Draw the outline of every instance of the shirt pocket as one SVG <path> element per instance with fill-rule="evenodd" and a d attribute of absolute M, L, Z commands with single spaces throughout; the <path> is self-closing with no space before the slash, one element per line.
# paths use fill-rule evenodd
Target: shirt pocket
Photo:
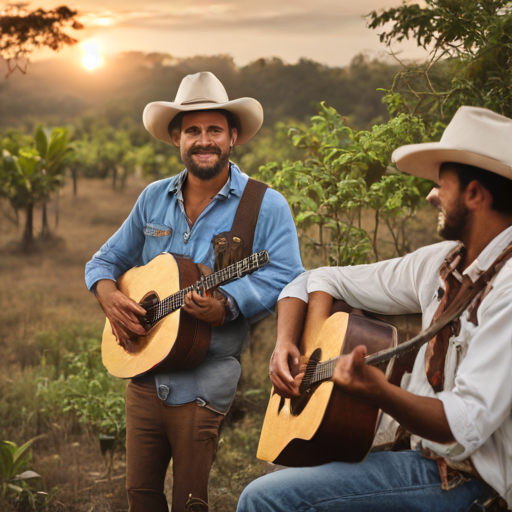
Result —
<path fill-rule="evenodd" d="M 173 235 L 173 229 L 169 226 L 161 224 L 151 223 L 146 223 L 144 230 L 145 239 L 144 242 L 143 255 L 142 253 L 144 265 L 163 252 L 170 252 L 170 248 Z"/>

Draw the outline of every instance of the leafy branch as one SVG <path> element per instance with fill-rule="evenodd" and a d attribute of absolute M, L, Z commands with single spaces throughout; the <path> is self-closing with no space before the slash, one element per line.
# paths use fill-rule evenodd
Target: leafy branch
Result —
<path fill-rule="evenodd" d="M 68 26 L 76 30 L 83 29 L 83 25 L 77 21 L 78 11 L 73 10 L 66 6 L 62 6 L 51 10 L 47 10 L 40 8 L 33 11 L 28 11 L 20 4 L 9 6 L 0 13 L 0 56 L 6 60 L 8 69 L 6 77 L 10 76 L 18 68 L 22 73 L 26 73 L 27 58 L 33 51 L 42 47 L 46 47 L 58 52 L 63 46 L 76 44 L 77 40 L 65 33 L 63 29 Z"/>

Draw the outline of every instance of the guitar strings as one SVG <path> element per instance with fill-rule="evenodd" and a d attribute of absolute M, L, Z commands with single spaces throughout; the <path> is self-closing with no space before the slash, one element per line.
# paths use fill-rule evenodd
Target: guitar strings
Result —
<path fill-rule="evenodd" d="M 316 363 L 313 367 L 309 366 L 306 368 L 302 383 L 308 386 L 317 382 L 331 378 L 333 374 L 336 363 L 339 358 L 339 356 L 323 362 Z"/>
<path fill-rule="evenodd" d="M 146 322 L 153 325 L 169 314 L 181 308 L 184 304 L 185 296 L 192 291 L 206 291 L 235 278 L 240 278 L 244 275 L 258 269 L 262 266 L 268 264 L 268 254 L 266 250 L 253 254 L 241 261 L 203 278 L 192 285 L 160 301 L 155 305 L 148 308 L 149 318 L 146 314 Z"/>

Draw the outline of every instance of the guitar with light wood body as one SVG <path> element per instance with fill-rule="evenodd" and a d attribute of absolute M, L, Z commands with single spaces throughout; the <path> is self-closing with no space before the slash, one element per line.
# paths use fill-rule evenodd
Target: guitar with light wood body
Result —
<path fill-rule="evenodd" d="M 268 251 L 261 251 L 250 256 L 213 274 L 207 266 L 194 264 L 191 260 L 166 253 L 162 253 L 144 266 L 131 269 L 117 279 L 118 289 L 143 307 L 147 313 L 141 320 L 149 329 L 148 334 L 131 340 L 125 348 L 119 345 L 112 331 L 110 321 L 106 320 L 102 341 L 102 360 L 108 371 L 114 376 L 127 379 L 140 376 L 156 370 L 161 371 L 172 368 L 192 368 L 200 364 L 204 358 L 210 343 L 211 325 L 195 318 L 181 309 L 186 295 L 192 291 L 208 295 L 219 286 L 249 274 L 269 263 Z"/>
<path fill-rule="evenodd" d="M 336 389 L 331 379 L 339 356 L 350 353 L 357 345 L 366 345 L 369 355 L 397 347 L 398 335 L 396 327 L 388 323 L 361 315 L 338 312 L 327 318 L 315 339 L 303 339 L 300 347 L 301 355 L 301 367 L 306 370 L 300 388 L 300 396 L 289 399 L 285 399 L 272 391 L 263 426 L 257 454 L 259 459 L 290 467 L 313 466 L 335 461 L 357 462 L 363 460 L 371 447 L 380 416 L 379 409 L 351 397 Z M 378 361 L 378 367 L 391 379 L 394 359 L 389 358 L 387 362 Z"/>

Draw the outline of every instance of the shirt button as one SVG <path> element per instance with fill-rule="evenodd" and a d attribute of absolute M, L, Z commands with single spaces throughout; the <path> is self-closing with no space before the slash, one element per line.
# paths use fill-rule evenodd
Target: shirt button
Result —
<path fill-rule="evenodd" d="M 185 244 L 187 243 L 190 237 L 190 232 L 184 232 L 183 235 L 183 240 Z"/>

